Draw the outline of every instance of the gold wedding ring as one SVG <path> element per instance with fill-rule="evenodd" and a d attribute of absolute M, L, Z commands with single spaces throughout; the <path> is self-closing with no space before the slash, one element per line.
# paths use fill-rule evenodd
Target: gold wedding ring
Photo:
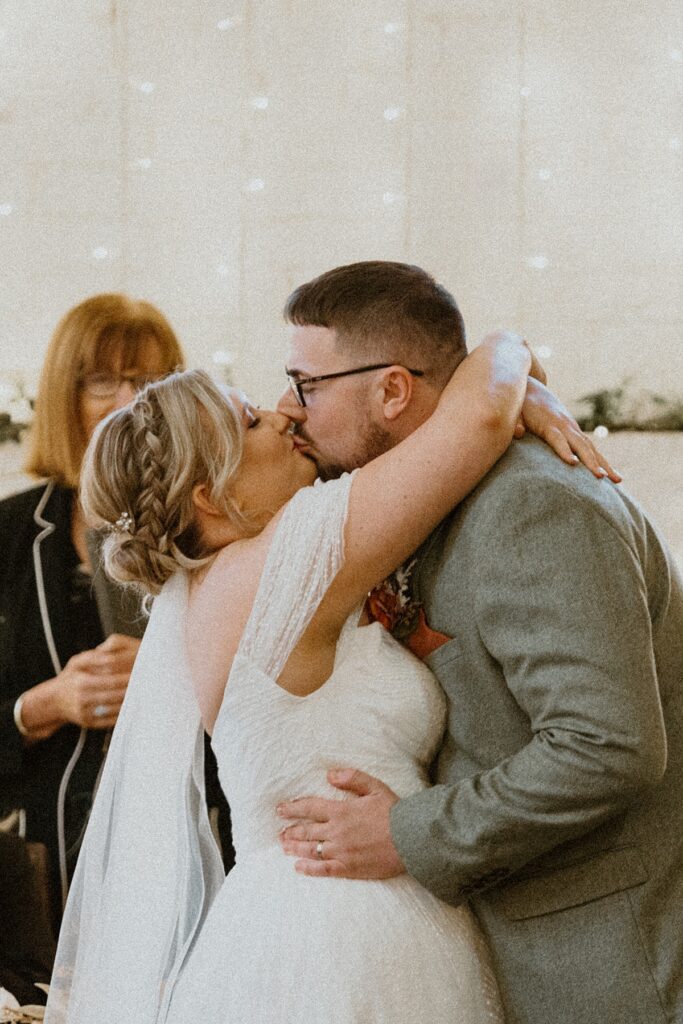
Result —
<path fill-rule="evenodd" d="M 323 860 L 323 845 L 324 841 L 322 840 L 317 842 L 315 850 L 317 859 Z"/>

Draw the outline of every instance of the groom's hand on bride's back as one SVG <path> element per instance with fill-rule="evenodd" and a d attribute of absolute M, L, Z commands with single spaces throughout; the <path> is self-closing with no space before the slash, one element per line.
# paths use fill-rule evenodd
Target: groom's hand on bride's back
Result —
<path fill-rule="evenodd" d="M 313 876 L 376 879 L 390 878 L 403 873 L 405 869 L 393 843 L 390 830 L 390 812 L 399 797 L 378 779 L 354 769 L 339 769 L 328 772 L 328 781 L 337 788 L 353 795 L 347 800 L 330 800 L 318 797 L 302 798 L 280 804 L 277 809 L 278 816 L 289 821 L 280 834 L 281 845 L 286 854 L 296 858 L 295 867 L 299 873 Z"/>

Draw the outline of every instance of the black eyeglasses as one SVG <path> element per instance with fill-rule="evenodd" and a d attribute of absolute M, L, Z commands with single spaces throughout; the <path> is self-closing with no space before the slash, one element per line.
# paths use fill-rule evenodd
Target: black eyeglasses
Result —
<path fill-rule="evenodd" d="M 164 375 L 144 374 L 122 374 L 94 373 L 85 375 L 80 381 L 80 385 L 87 394 L 95 398 L 110 398 L 117 395 L 123 383 L 129 384 L 136 392 L 140 391 L 150 383 L 155 382 Z"/>
<path fill-rule="evenodd" d="M 304 385 L 361 373 L 384 368 L 388 368 L 392 366 L 402 364 L 390 363 L 384 363 L 382 364 L 375 364 L 359 367 L 354 369 L 321 375 L 302 378 L 297 378 L 287 372 L 287 377 L 289 385 L 296 398 L 298 404 L 302 407 L 306 407 L 305 395 L 302 389 Z M 406 368 L 411 375 L 416 377 L 420 377 L 424 375 L 424 371 Z"/>

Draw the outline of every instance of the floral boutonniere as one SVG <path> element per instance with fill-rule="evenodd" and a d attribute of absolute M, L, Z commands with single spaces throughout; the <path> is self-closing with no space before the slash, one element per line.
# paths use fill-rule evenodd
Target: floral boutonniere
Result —
<path fill-rule="evenodd" d="M 431 629 L 427 623 L 422 605 L 413 593 L 413 575 L 418 559 L 414 557 L 397 569 L 379 586 L 370 593 L 367 603 L 368 611 L 372 619 L 379 622 L 418 657 L 423 659 L 451 639 L 447 635 Z"/>
<path fill-rule="evenodd" d="M 373 619 L 379 622 L 399 640 L 405 641 L 415 629 L 418 623 L 420 604 L 412 594 L 411 579 L 417 560 L 414 558 L 397 569 L 370 593 L 368 600 L 368 610 Z"/>

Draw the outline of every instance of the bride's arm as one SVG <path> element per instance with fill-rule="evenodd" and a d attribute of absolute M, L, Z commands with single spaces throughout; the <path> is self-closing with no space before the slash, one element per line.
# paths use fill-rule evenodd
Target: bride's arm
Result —
<path fill-rule="evenodd" d="M 401 443 L 358 470 L 352 485 L 346 529 L 344 564 L 315 617 L 315 626 L 334 630 L 358 601 L 420 545 L 442 518 L 476 486 L 510 445 L 525 395 L 532 354 L 521 338 L 508 332 L 498 332 L 490 336 L 462 362 L 447 385 L 432 416 Z"/>

